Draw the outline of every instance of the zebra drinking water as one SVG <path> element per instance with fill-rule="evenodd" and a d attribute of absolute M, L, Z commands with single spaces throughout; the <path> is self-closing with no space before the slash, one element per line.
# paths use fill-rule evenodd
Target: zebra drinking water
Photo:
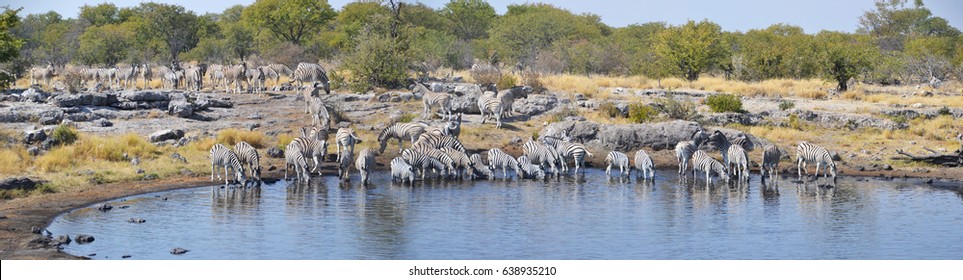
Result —
<path fill-rule="evenodd" d="M 621 152 L 617 151 L 611 151 L 607 156 L 605 160 L 607 166 L 606 171 L 606 175 L 611 175 L 611 170 L 614 165 L 618 167 L 620 171 L 619 176 L 625 176 L 629 174 L 625 172 L 630 168 L 629 164 L 629 160 L 627 155 Z"/>
<path fill-rule="evenodd" d="M 212 169 L 211 181 L 214 181 L 215 173 L 220 180 L 220 173 L 217 172 L 217 168 L 220 167 L 224 169 L 225 185 L 230 185 L 228 173 L 228 169 L 232 169 L 234 172 L 234 179 L 239 183 L 246 185 L 246 179 L 243 167 L 237 155 L 232 151 L 223 145 L 221 144 L 214 144 L 210 150 L 210 153 Z"/>

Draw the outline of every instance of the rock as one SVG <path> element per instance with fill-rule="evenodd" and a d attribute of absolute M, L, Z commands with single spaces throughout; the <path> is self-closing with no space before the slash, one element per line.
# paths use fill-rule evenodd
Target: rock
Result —
<path fill-rule="evenodd" d="M 167 140 L 174 140 L 184 137 L 184 131 L 177 129 L 167 129 L 165 130 L 157 131 L 149 136 L 149 142 L 154 143 L 159 142 Z"/>
<path fill-rule="evenodd" d="M 881 167 L 882 170 L 890 171 L 894 169 L 893 168 L 891 165 L 887 164 L 883 164 Z"/>
<path fill-rule="evenodd" d="M 477 103 L 478 99 L 482 94 L 481 88 L 476 84 L 456 84 L 452 92 L 456 95 L 452 97 L 451 102 L 453 111 L 468 114 L 480 114 L 480 112 Z M 516 106 L 518 103 L 516 100 Z"/>
<path fill-rule="evenodd" d="M 32 179 L 25 177 L 19 178 L 8 178 L 0 180 L 0 189 L 5 190 L 12 190 L 16 189 L 29 191 L 34 189 L 38 186 L 46 182 L 47 181 L 35 181 Z"/>
<path fill-rule="evenodd" d="M 253 120 L 258 120 L 262 119 L 262 116 L 260 114 L 256 113 L 253 114 L 248 116 L 248 119 Z"/>
<path fill-rule="evenodd" d="M 916 103 L 911 106 L 914 108 L 924 108 L 925 106 L 924 104 L 920 103 Z"/>
<path fill-rule="evenodd" d="M 275 166 L 270 166 L 268 169 L 268 171 L 273 171 L 277 170 L 277 167 Z"/>
<path fill-rule="evenodd" d="M 171 249 L 170 253 L 176 255 L 180 255 L 189 252 L 189 250 L 183 248 L 177 247 L 172 249 Z"/>
<path fill-rule="evenodd" d="M 131 218 L 126 221 L 129 223 L 136 223 L 140 224 L 141 223 L 145 223 L 146 221 L 147 220 L 136 218 Z"/>
<path fill-rule="evenodd" d="M 521 144 L 523 140 L 520 137 L 516 136 L 515 136 L 511 138 L 509 144 L 513 145 L 517 145 Z"/>
<path fill-rule="evenodd" d="M 565 118 L 564 121 L 574 121 L 572 122 L 579 121 L 584 121 L 587 119 L 581 116 L 569 116 Z"/>
<path fill-rule="evenodd" d="M 120 102 L 115 94 L 91 93 L 85 93 L 83 94 L 62 94 L 54 96 L 51 100 L 55 106 L 64 108 L 67 107 L 90 106 L 110 106 Z"/>
<path fill-rule="evenodd" d="M 113 207 L 112 205 L 105 203 L 95 208 L 98 210 L 104 212 L 106 212 L 112 209 Z"/>
<path fill-rule="evenodd" d="M 80 234 L 76 236 L 75 241 L 79 244 L 85 244 L 93 242 L 95 239 L 93 236 L 89 235 Z"/>
<path fill-rule="evenodd" d="M 49 138 L 40 143 L 40 148 L 43 150 L 51 150 L 57 143 L 57 141 L 56 140 L 52 138 Z"/>
<path fill-rule="evenodd" d="M 113 126 L 112 122 L 109 121 L 109 120 L 101 118 L 102 119 L 98 119 L 92 122 L 95 125 L 99 127 L 109 127 Z"/>
<path fill-rule="evenodd" d="M 134 172 L 136 172 L 136 174 L 142 174 L 146 172 L 142 169 L 138 169 Z"/>
<path fill-rule="evenodd" d="M 20 102 L 34 102 L 39 103 L 46 102 L 46 99 L 51 95 L 45 92 L 41 89 L 36 87 L 31 87 L 20 94 Z"/>
<path fill-rule="evenodd" d="M 170 155 L 171 158 L 175 160 L 179 161 L 183 163 L 187 163 L 187 159 L 178 153 L 175 152 Z"/>
<path fill-rule="evenodd" d="M 155 173 L 151 173 L 143 176 L 142 179 L 143 181 L 147 181 L 159 179 L 159 175 L 158 175 Z"/>
<path fill-rule="evenodd" d="M 197 99 L 194 103 L 195 110 L 206 110 L 210 108 L 233 108 L 233 103 L 224 100 L 212 99 Z"/>
<path fill-rule="evenodd" d="M 122 256 L 123 259 L 130 258 L 131 258 L 131 255 L 127 254 L 126 254 Z"/>
<path fill-rule="evenodd" d="M 255 130 L 255 129 L 260 127 L 262 126 L 258 123 L 253 123 L 248 126 L 248 129 L 251 131 Z"/>
<path fill-rule="evenodd" d="M 194 105 L 185 101 L 177 100 L 179 101 L 173 101 L 168 104 L 168 108 L 167 113 L 168 115 L 172 115 L 183 118 L 188 118 L 194 115 Z"/>
<path fill-rule="evenodd" d="M 532 116 L 541 114 L 551 110 L 558 106 L 559 102 L 557 96 L 550 94 L 529 94 L 528 98 L 518 99 L 513 103 L 513 111 L 523 115 Z"/>
<path fill-rule="evenodd" d="M 38 130 L 25 131 L 24 134 L 24 143 L 29 144 L 41 142 L 47 139 L 47 136 L 43 129 L 36 129 Z"/>
<path fill-rule="evenodd" d="M 41 149 L 37 147 L 31 147 L 27 149 L 28 156 L 29 155 L 35 157 L 40 155 L 41 151 Z"/>
<path fill-rule="evenodd" d="M 52 241 L 50 245 L 54 246 L 65 245 L 70 244 L 72 240 L 71 239 L 68 235 L 61 235 L 52 240 Z"/>
<path fill-rule="evenodd" d="M 760 114 L 744 113 L 716 113 L 707 115 L 705 119 L 706 123 L 718 126 L 723 126 L 732 123 L 736 123 L 748 126 L 754 126 L 762 124 L 766 117 Z"/>
<path fill-rule="evenodd" d="M 44 230 L 44 228 L 40 228 L 40 227 L 33 226 L 32 228 L 31 226 L 31 233 L 36 234 L 42 234 Z"/>
<path fill-rule="evenodd" d="M 266 152 L 269 157 L 274 158 L 282 158 L 283 156 L 283 151 L 280 149 L 276 147 L 269 147 Z"/>
<path fill-rule="evenodd" d="M 430 86 L 430 90 L 433 92 L 447 92 L 446 87 L 444 84 L 440 83 L 431 83 Z"/>
<path fill-rule="evenodd" d="M 140 162 L 139 157 L 135 157 L 137 156 L 133 157 L 130 161 L 130 163 L 134 166 L 135 166 L 139 165 Z"/>
<path fill-rule="evenodd" d="M 171 100 L 169 95 L 165 93 L 149 91 L 127 91 L 122 93 L 121 93 L 120 97 L 129 101 L 169 101 Z"/>

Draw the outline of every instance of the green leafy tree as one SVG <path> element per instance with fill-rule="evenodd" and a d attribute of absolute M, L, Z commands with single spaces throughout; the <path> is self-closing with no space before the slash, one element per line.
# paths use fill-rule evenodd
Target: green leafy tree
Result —
<path fill-rule="evenodd" d="M 305 42 L 310 35 L 318 33 L 328 21 L 334 18 L 338 14 L 331 7 L 326 0 L 260 0 L 244 9 L 244 17 L 249 19 L 253 25 L 265 28 L 278 39 L 299 45 Z"/>
<path fill-rule="evenodd" d="M 667 71 L 690 81 L 697 80 L 700 74 L 723 61 L 729 55 L 722 43 L 722 34 L 720 26 L 707 20 L 696 23 L 690 20 L 687 24 L 669 28 L 659 33 L 655 51 L 664 62 L 664 66 L 668 66 Z"/>
<path fill-rule="evenodd" d="M 101 26 L 109 24 L 121 23 L 120 11 L 114 4 L 108 3 L 103 3 L 94 6 L 86 5 L 80 7 L 80 11 L 79 18 L 89 24 L 96 26 Z"/>
<path fill-rule="evenodd" d="M 816 39 L 817 59 L 822 69 L 823 76 L 837 82 L 837 90 L 842 91 L 848 90 L 848 81 L 872 69 L 872 61 L 879 56 L 879 51 L 877 47 L 870 42 L 868 37 L 864 35 L 854 35 L 837 32 L 823 31 L 816 35 Z"/>
<path fill-rule="evenodd" d="M 744 35 L 739 37 L 739 55 L 744 68 L 741 74 L 745 80 L 761 80 L 779 78 L 806 78 L 814 76 L 817 72 L 817 65 L 811 59 L 814 55 L 812 44 L 812 36 L 805 34 L 801 27 L 782 24 L 777 24 L 761 30 L 751 30 Z"/>
<path fill-rule="evenodd" d="M 172 61 L 178 60 L 179 54 L 192 48 L 198 43 L 198 17 L 191 11 L 187 11 L 183 6 L 175 5 L 161 4 L 150 2 L 141 4 L 138 8 L 144 24 L 150 35 L 156 35 L 159 39 L 166 47 L 169 55 L 168 58 Z"/>
<path fill-rule="evenodd" d="M 448 20 L 453 34 L 460 39 L 468 41 L 476 39 L 483 39 L 488 37 L 489 30 L 497 16 L 493 7 L 485 1 L 477 0 L 452 0 L 444 6 L 440 12 L 441 15 Z"/>
<path fill-rule="evenodd" d="M 565 40 L 592 40 L 611 34 L 610 28 L 602 23 L 597 15 L 589 14 L 576 15 L 566 10 L 558 8 L 548 4 L 525 4 L 523 5 L 509 5 L 506 15 L 498 19 L 490 31 L 489 46 L 493 47 L 497 55 L 502 55 L 510 61 L 518 62 L 526 66 L 532 66 L 539 52 L 551 48 L 555 42 Z"/>
<path fill-rule="evenodd" d="M 92 26 L 86 29 L 84 33 L 80 36 L 80 40 L 78 54 L 81 62 L 87 64 L 99 64 L 107 66 L 112 66 L 128 57 L 127 50 L 133 37 L 131 31 L 124 28 L 116 23 L 102 26 Z"/>
<path fill-rule="evenodd" d="M 657 40 L 657 34 L 666 28 L 665 22 L 651 22 L 643 24 L 635 24 L 616 29 L 612 35 L 615 44 L 625 52 L 625 64 L 631 74 L 640 74 L 654 78 L 660 78 L 665 75 L 660 75 L 657 71 L 661 70 L 661 67 L 655 67 L 658 60 L 658 57 L 655 51 L 655 44 Z"/>
<path fill-rule="evenodd" d="M 905 47 L 906 63 L 907 70 L 922 81 L 929 81 L 933 79 L 945 80 L 950 76 L 953 71 L 952 59 L 955 51 L 957 38 L 953 37 L 921 37 L 908 41 Z"/>
<path fill-rule="evenodd" d="M 877 0 L 875 4 L 877 9 L 865 12 L 859 20 L 859 27 L 856 33 L 873 35 L 882 50 L 887 51 L 902 51 L 908 37 L 925 36 L 960 36 L 960 31 L 950 25 L 945 19 L 933 16 L 931 11 L 923 5 L 922 0 L 915 0 L 912 7 L 907 7 L 906 0 Z"/>
<path fill-rule="evenodd" d="M 5 63 L 17 57 L 20 49 L 24 42 L 24 40 L 16 37 L 12 33 L 12 29 L 16 28 L 20 21 L 20 17 L 16 14 L 21 10 L 19 9 L 14 10 L 6 9 L 0 15 L 0 63 Z M 13 75 L 3 69 L 0 73 L 0 88 L 7 88 L 13 81 Z"/>

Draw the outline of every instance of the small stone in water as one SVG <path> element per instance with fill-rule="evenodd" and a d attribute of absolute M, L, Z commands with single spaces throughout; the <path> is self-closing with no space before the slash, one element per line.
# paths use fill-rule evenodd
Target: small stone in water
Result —
<path fill-rule="evenodd" d="M 121 257 L 125 259 L 127 258 L 130 258 L 131 256 L 132 255 L 126 254 Z"/>
<path fill-rule="evenodd" d="M 183 254 L 189 252 L 189 250 L 183 248 L 177 247 L 175 248 L 174 248 L 169 252 L 172 254 L 178 255 Z"/>

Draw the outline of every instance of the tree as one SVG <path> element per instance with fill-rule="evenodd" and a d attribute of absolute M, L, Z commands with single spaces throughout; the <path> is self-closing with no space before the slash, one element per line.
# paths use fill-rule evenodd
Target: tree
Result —
<path fill-rule="evenodd" d="M 175 5 L 161 4 L 150 2 L 148 3 L 142 3 L 138 8 L 144 20 L 147 28 L 151 34 L 156 34 L 166 45 L 170 61 L 177 61 L 179 54 L 192 48 L 198 43 L 197 30 L 198 32 L 197 16 L 191 11 L 186 11 L 183 6 Z"/>
<path fill-rule="evenodd" d="M 556 41 L 567 40 L 592 40 L 611 34 L 610 28 L 602 23 L 597 15 L 589 14 L 576 15 L 566 10 L 558 8 L 548 4 L 525 4 L 523 5 L 509 5 L 506 15 L 498 19 L 490 31 L 489 45 L 494 47 L 497 55 L 504 55 L 508 60 L 520 63 L 524 66 L 532 66 L 540 51 L 549 49 Z"/>
<path fill-rule="evenodd" d="M 924 7 L 922 0 L 915 0 L 913 7 L 906 7 L 906 0 L 876 0 L 875 10 L 865 12 L 859 20 L 859 27 L 856 33 L 872 35 L 877 40 L 877 44 L 885 51 L 901 51 L 905 42 L 908 37 L 925 36 L 958 36 L 961 31 L 949 25 L 945 19 L 933 16 L 930 10 Z"/>
<path fill-rule="evenodd" d="M 816 74 L 816 65 L 811 58 L 813 57 L 811 35 L 806 35 L 800 27 L 782 24 L 776 24 L 765 29 L 748 31 L 745 35 L 739 37 L 739 55 L 743 65 L 742 78 L 748 80 L 762 80 L 778 78 L 807 78 Z"/>
<path fill-rule="evenodd" d="M 947 79 L 954 69 L 951 61 L 956 47 L 955 42 L 956 38 L 952 37 L 920 37 L 907 42 L 905 49 L 906 61 L 907 70 L 919 78 L 921 82 L 927 82 L 936 79 L 940 81 Z"/>
<path fill-rule="evenodd" d="M 488 32 L 493 22 L 497 16 L 494 8 L 485 1 L 477 0 L 451 0 L 439 13 L 448 20 L 453 34 L 460 39 L 468 41 L 476 39 L 483 39 L 488 37 Z"/>
<path fill-rule="evenodd" d="M 103 3 L 93 6 L 85 5 L 80 8 L 79 18 L 89 24 L 95 26 L 101 26 L 109 24 L 121 23 L 120 11 L 114 4 L 108 3 Z"/>
<path fill-rule="evenodd" d="M 823 31 L 816 35 L 816 39 L 817 59 L 819 62 L 824 76 L 837 82 L 837 90 L 842 91 L 848 90 L 848 81 L 867 71 L 872 69 L 872 62 L 874 58 L 879 56 L 879 49 L 868 41 L 868 37 L 864 35 L 854 35 L 837 32 Z"/>
<path fill-rule="evenodd" d="M 263 26 L 279 39 L 299 45 L 305 42 L 307 36 L 318 33 L 326 23 L 337 15 L 326 0 L 260 0 L 244 9 L 244 17 L 250 19 L 255 26 Z"/>
<path fill-rule="evenodd" d="M 669 28 L 659 33 L 656 45 L 656 52 L 669 68 L 667 71 L 690 81 L 696 81 L 701 73 L 718 64 L 724 59 L 728 58 L 726 49 L 723 47 L 721 27 L 715 23 L 705 20 L 697 23 L 691 19 L 686 25 Z"/>
<path fill-rule="evenodd" d="M 658 33 L 665 29 L 667 25 L 663 22 L 652 22 L 643 24 L 635 24 L 616 29 L 612 36 L 619 48 L 625 52 L 625 63 L 631 73 L 636 74 L 640 74 L 654 78 L 662 78 L 664 73 L 656 73 L 662 69 L 655 66 L 658 60 L 654 49 Z"/>
<path fill-rule="evenodd" d="M 87 64 L 101 64 L 107 66 L 113 66 L 127 57 L 127 51 L 129 47 L 132 36 L 131 32 L 117 24 L 111 24 L 102 26 L 92 26 L 86 29 L 80 38 L 78 54 L 81 62 Z"/>
<path fill-rule="evenodd" d="M 0 13 L 0 63 L 5 63 L 12 60 L 18 56 L 20 49 L 25 40 L 15 37 L 12 32 L 12 29 L 16 28 L 20 21 L 19 17 L 17 14 L 21 9 L 12 10 L 6 7 L 1 15 Z M 0 70 L 0 88 L 7 88 L 14 80 L 14 76 L 5 70 Z"/>

